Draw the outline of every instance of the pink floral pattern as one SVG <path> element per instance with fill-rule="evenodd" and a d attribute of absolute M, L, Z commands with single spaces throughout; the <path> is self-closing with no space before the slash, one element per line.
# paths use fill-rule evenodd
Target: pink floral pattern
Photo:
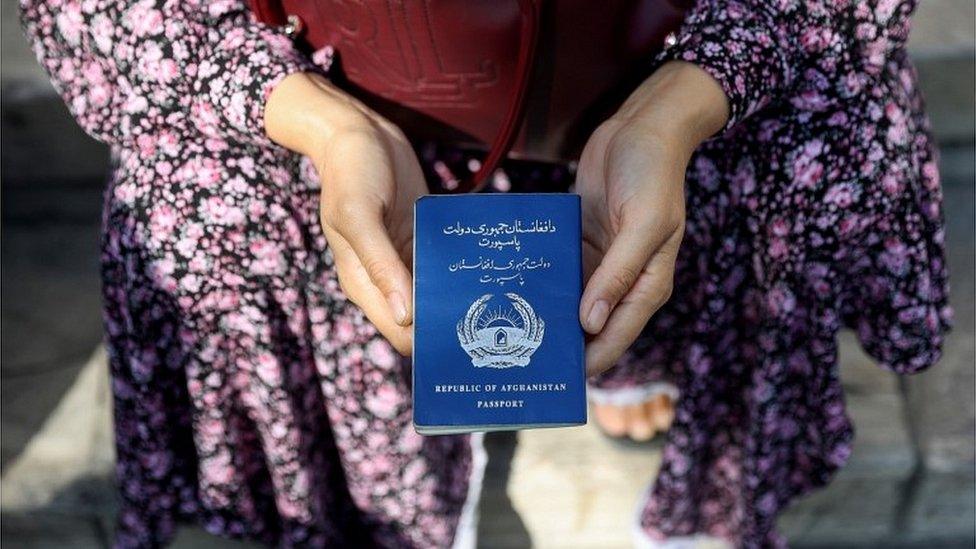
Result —
<path fill-rule="evenodd" d="M 793 499 L 825 484 L 850 455 L 853 435 L 838 378 L 836 332 L 843 327 L 855 329 L 865 350 L 884 367 L 899 373 L 916 373 L 937 361 L 949 322 L 940 182 L 929 127 L 905 48 L 914 0 L 699 0 L 664 58 L 695 63 L 715 77 L 729 96 L 732 115 L 725 132 L 701 146 L 688 169 L 687 224 L 672 296 L 625 359 L 595 383 L 608 389 L 670 377 L 681 390 L 674 426 L 668 436 L 661 472 L 641 516 L 641 526 L 652 539 L 701 533 L 724 538 L 743 548 L 784 545 L 775 531 L 775 518 Z"/>
<path fill-rule="evenodd" d="M 113 145 L 116 166 L 105 196 L 103 253 L 105 319 L 115 400 L 120 510 L 116 542 L 119 547 L 150 547 L 168 542 L 178 521 L 196 520 L 213 533 L 285 546 L 318 547 L 441 547 L 450 546 L 468 488 L 471 449 L 465 437 L 422 438 L 413 431 L 409 403 L 410 369 L 339 289 L 330 254 L 318 223 L 319 183 L 308 163 L 269 142 L 262 127 L 264 99 L 285 74 L 315 68 L 278 32 L 253 22 L 242 1 L 140 0 L 23 0 L 23 22 L 39 58 L 78 121 L 90 134 Z"/>
<path fill-rule="evenodd" d="M 241 2 L 22 0 L 26 28 L 40 59 L 82 126 L 115 147 L 117 167 L 106 195 L 104 253 L 106 320 L 114 383 L 122 508 L 118 541 L 121 546 L 156 545 L 170 538 L 175 520 L 197 519 L 215 533 L 287 545 L 445 546 L 451 541 L 471 469 L 468 443 L 460 437 L 419 438 L 409 426 L 409 370 L 339 289 L 317 218 L 317 180 L 309 164 L 269 143 L 260 124 L 265 96 L 286 73 L 312 67 L 283 37 L 249 19 Z M 850 326 L 881 365 L 901 374 L 916 372 L 936 362 L 949 321 L 939 178 L 928 125 L 905 48 L 913 0 L 699 0 L 663 58 L 694 62 L 714 76 L 729 96 L 732 113 L 726 132 L 701 146 L 688 169 L 688 220 L 672 297 L 619 365 L 594 383 L 608 389 L 668 378 L 681 389 L 676 420 L 665 447 L 662 469 L 641 516 L 642 529 L 653 538 L 705 533 L 747 548 L 783 545 L 774 528 L 777 515 L 791 500 L 825 483 L 850 455 L 852 434 L 837 373 L 836 330 Z M 563 190 L 572 182 L 572 169 L 510 161 L 494 178 L 495 191 Z M 420 149 L 427 176 L 448 189 L 477 166 L 477 158 L 430 144 Z"/>

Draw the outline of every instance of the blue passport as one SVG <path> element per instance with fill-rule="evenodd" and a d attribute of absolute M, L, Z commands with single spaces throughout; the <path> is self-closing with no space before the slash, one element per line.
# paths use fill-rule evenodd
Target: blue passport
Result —
<path fill-rule="evenodd" d="M 415 429 L 422 435 L 580 425 L 586 423 L 584 341 L 578 314 L 582 285 L 580 200 L 577 194 L 473 194 L 424 196 L 415 203 L 413 400 Z"/>

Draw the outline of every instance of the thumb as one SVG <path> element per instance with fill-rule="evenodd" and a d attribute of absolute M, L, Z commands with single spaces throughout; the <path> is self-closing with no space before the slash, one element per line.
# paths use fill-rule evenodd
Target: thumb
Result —
<path fill-rule="evenodd" d="M 346 202 L 339 208 L 340 212 L 333 227 L 351 246 L 374 286 L 379 290 L 388 303 L 392 317 L 398 325 L 407 326 L 412 323 L 412 279 L 409 271 L 400 256 L 383 221 L 381 208 L 359 203 Z"/>

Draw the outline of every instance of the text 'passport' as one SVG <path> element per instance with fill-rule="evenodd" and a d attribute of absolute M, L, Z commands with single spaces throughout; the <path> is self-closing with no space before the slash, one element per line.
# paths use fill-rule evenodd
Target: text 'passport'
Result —
<path fill-rule="evenodd" d="M 580 207 L 579 196 L 571 194 L 475 194 L 423 197 L 415 204 L 414 278 L 414 339 L 413 372 L 414 424 L 420 434 L 439 434 L 579 425 L 586 423 L 583 333 L 578 316 L 582 282 Z"/>

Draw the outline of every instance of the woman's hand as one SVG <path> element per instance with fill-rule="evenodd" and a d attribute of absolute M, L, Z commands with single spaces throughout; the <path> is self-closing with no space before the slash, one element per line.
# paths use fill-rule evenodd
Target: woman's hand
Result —
<path fill-rule="evenodd" d="M 585 147 L 577 173 L 577 191 L 582 197 L 584 267 L 588 280 L 581 300 L 580 319 L 585 330 L 592 335 L 586 350 L 587 373 L 593 376 L 610 368 L 636 339 L 654 312 L 665 303 L 671 294 L 676 257 L 683 234 L 685 217 L 684 180 L 686 166 L 695 148 L 724 125 L 728 117 L 727 100 L 719 84 L 699 68 L 685 62 L 670 62 L 660 68 L 634 92 L 617 113 L 596 130 Z"/>
<path fill-rule="evenodd" d="M 412 347 L 412 277 L 408 267 L 412 262 L 413 230 L 413 206 L 415 199 L 427 192 L 421 168 L 408 141 L 398 128 L 318 75 L 300 73 L 288 76 L 274 89 L 266 104 L 265 125 L 270 138 L 281 145 L 311 158 L 321 180 L 321 223 L 334 257 L 341 288 L 401 354 L 409 354 Z"/>

